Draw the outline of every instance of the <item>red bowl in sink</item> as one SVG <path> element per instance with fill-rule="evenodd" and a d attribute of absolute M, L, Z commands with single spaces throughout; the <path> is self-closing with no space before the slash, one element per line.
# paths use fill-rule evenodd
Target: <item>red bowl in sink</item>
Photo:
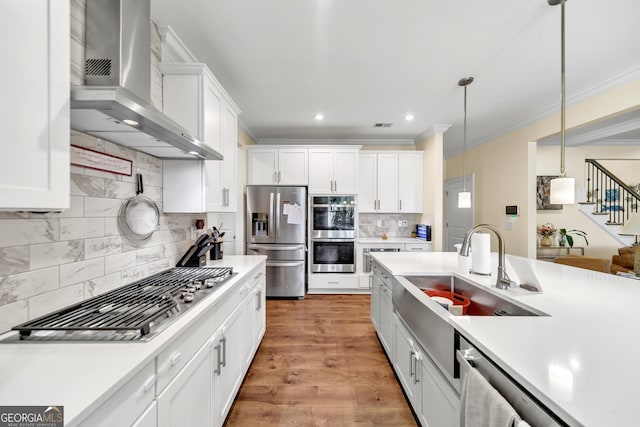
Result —
<path fill-rule="evenodd" d="M 427 289 L 422 290 L 427 296 L 432 297 L 437 296 L 446 298 L 452 301 L 454 305 L 462 305 L 462 314 L 465 315 L 470 304 L 470 300 L 464 296 L 459 294 L 448 291 L 441 290 Z"/>

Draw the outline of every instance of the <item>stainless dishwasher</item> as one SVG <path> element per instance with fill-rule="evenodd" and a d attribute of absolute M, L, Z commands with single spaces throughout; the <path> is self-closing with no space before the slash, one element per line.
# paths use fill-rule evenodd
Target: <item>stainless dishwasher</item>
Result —
<path fill-rule="evenodd" d="M 381 247 L 379 248 L 363 248 L 363 272 L 367 273 L 371 273 L 371 252 L 399 252 L 403 249 L 396 247 Z"/>
<path fill-rule="evenodd" d="M 475 368 L 499 394 L 503 396 L 516 411 L 525 422 L 534 427 L 538 426 L 551 427 L 574 425 L 581 425 L 573 419 L 569 425 L 562 420 L 504 372 L 463 337 L 457 334 L 459 341 L 459 348 L 456 353 L 456 357 L 460 370 L 460 380 L 462 385 L 460 415 L 461 426 L 466 425 L 465 415 L 466 379 L 470 369 Z"/>

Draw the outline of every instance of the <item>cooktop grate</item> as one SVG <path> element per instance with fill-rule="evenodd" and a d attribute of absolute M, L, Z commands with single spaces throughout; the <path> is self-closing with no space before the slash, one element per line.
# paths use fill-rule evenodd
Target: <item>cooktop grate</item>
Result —
<path fill-rule="evenodd" d="M 11 328 L 20 332 L 21 339 L 65 339 L 118 340 L 136 339 L 149 334 L 154 323 L 164 318 L 172 317 L 180 312 L 185 305 L 179 303 L 181 289 L 197 281 L 214 280 L 218 285 L 233 274 L 232 268 L 214 268 L 180 267 L 171 269 L 132 283 L 16 326 Z M 33 332 L 38 332 L 38 336 L 30 337 Z"/>

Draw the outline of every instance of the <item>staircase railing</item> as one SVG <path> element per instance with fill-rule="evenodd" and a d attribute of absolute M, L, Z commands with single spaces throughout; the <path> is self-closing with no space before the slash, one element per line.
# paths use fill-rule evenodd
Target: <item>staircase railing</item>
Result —
<path fill-rule="evenodd" d="M 587 166 L 587 203 L 591 203 L 595 204 L 594 214 L 608 215 L 607 223 L 612 224 L 624 224 L 631 214 L 638 211 L 638 207 L 640 203 L 640 194 L 621 180 L 596 160 L 594 159 L 584 159 Z"/>

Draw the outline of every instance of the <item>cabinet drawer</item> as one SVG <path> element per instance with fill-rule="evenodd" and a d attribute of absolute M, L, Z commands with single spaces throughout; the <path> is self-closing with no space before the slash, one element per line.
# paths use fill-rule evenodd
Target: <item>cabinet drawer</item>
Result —
<path fill-rule="evenodd" d="M 325 289 L 349 289 L 358 288 L 358 274 L 342 275 L 328 273 L 326 274 L 315 274 L 310 276 L 309 285 L 310 288 Z"/>
<path fill-rule="evenodd" d="M 154 400 L 154 393 L 156 382 L 155 367 L 155 363 L 152 361 L 138 371 L 139 372 L 124 385 L 110 398 L 86 419 L 79 426 L 88 427 L 103 427 L 132 425 L 138 419 Z"/>
<path fill-rule="evenodd" d="M 157 394 L 161 393 L 164 389 L 214 333 L 217 327 L 215 320 L 216 309 L 214 308 L 209 310 L 181 335 L 176 338 L 172 343 L 157 356 L 157 373 L 158 377 L 157 390 Z"/>
<path fill-rule="evenodd" d="M 405 244 L 405 251 L 418 252 L 427 252 L 431 251 L 431 244 L 411 243 L 407 243 L 409 244 Z"/>

